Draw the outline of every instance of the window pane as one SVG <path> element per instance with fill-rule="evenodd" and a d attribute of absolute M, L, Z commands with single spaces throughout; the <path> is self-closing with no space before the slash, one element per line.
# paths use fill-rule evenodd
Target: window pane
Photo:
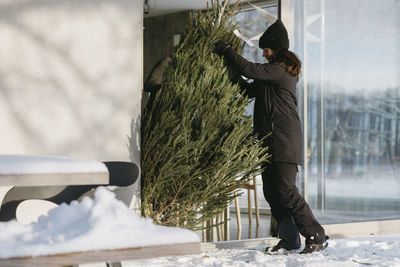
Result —
<path fill-rule="evenodd" d="M 400 218 L 400 74 L 400 2 L 395 0 L 376 1 L 372 0 L 313 0 L 303 1 L 291 0 L 295 10 L 295 21 L 296 51 L 305 63 L 303 70 L 303 76 L 307 85 L 307 116 L 309 160 L 308 198 L 312 207 L 324 212 L 323 218 L 331 222 Z"/>

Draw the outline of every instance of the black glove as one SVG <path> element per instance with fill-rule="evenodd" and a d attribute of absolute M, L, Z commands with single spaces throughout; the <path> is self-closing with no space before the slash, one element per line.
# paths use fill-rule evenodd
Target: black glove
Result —
<path fill-rule="evenodd" d="M 229 45 L 228 45 L 224 42 L 220 40 L 215 43 L 214 44 L 212 50 L 213 48 L 213 52 L 214 52 L 221 56 L 223 55 L 226 49 L 230 47 Z"/>

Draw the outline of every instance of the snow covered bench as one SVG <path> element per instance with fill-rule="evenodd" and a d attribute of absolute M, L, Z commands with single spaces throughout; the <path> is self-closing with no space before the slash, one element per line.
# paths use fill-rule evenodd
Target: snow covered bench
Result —
<path fill-rule="evenodd" d="M 68 186 L 82 186 L 80 187 L 74 187 L 76 193 L 78 188 L 83 189 L 82 185 L 86 185 L 86 192 L 92 187 L 99 185 L 105 185 L 109 184 L 109 173 L 105 164 L 97 161 L 89 160 L 79 160 L 71 158 L 55 156 L 13 155 L 0 155 L 0 220 L 4 221 L 15 218 L 16 207 L 23 201 L 30 199 L 45 199 L 56 195 L 64 190 Z M 70 188 L 68 194 L 73 198 L 79 195 L 73 193 Z M 59 198 L 59 202 L 53 201 L 59 205 L 64 200 Z M 6 207 L 3 206 L 8 203 Z M 10 212 L 6 211 L 7 208 Z"/>
<path fill-rule="evenodd" d="M 115 161 L 101 162 L 86 160 L 78 160 L 64 157 L 44 156 L 38 156 L 0 155 L 0 217 L 0 221 L 8 221 L 17 218 L 20 222 L 27 223 L 35 221 L 39 216 L 47 213 L 47 211 L 62 203 L 70 203 L 71 201 L 80 199 L 85 196 L 93 196 L 94 189 L 101 185 L 108 185 L 110 189 L 115 193 L 117 198 L 129 206 L 134 196 L 139 194 L 140 186 L 138 185 L 140 174 L 140 167 L 136 164 L 132 162 L 125 162 Z M 1 187 L 3 185 L 10 185 L 7 187 Z"/>
<path fill-rule="evenodd" d="M 107 262 L 109 266 L 122 266 L 120 262 L 126 260 L 130 260 L 159 257 L 168 256 L 178 256 L 196 254 L 200 254 L 200 242 L 195 243 L 189 243 L 166 245 L 160 245 L 139 247 L 113 250 L 103 250 L 63 254 L 43 256 L 4 259 L 0 259 L 0 266 L 6 266 L 10 267 L 15 266 L 58 266 L 62 267 L 71 266 L 79 266 L 79 264 L 87 264 L 99 262 Z"/>
<path fill-rule="evenodd" d="M 196 233 L 185 229 L 155 225 L 151 219 L 141 218 L 130 210 L 123 202 L 116 199 L 115 195 L 105 187 L 98 187 L 94 193 L 94 198 L 83 198 L 81 202 L 72 202 L 68 205 L 63 204 L 49 211 L 48 215 L 42 217 L 36 222 L 29 225 L 18 224 L 13 221 L 0 224 L 0 266 L 75 266 L 80 264 L 100 262 L 112 262 L 111 266 L 120 266 L 121 261 L 126 260 L 192 254 L 200 254 L 200 238 Z"/>
<path fill-rule="evenodd" d="M 79 160 L 71 158 L 55 156 L 12 155 L 0 155 L 0 186 L 40 186 L 63 185 L 105 184 L 108 184 L 108 171 L 105 165 L 101 162 L 90 160 Z"/>

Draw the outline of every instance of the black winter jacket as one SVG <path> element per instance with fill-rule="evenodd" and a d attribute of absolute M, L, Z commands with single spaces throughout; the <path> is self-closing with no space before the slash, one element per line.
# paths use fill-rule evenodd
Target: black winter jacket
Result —
<path fill-rule="evenodd" d="M 296 85 L 298 78 L 290 75 L 283 67 L 275 64 L 265 64 L 253 63 L 248 61 L 236 53 L 235 49 L 229 48 L 225 50 L 224 55 L 230 64 L 234 66 L 242 75 L 250 79 L 254 79 L 254 82 L 245 84 L 244 88 L 248 97 L 255 98 L 254 115 L 254 130 L 262 137 L 271 132 L 273 133 L 267 139 L 265 145 L 269 146 L 273 162 L 284 162 L 302 165 L 303 163 L 301 123 L 297 111 Z"/>

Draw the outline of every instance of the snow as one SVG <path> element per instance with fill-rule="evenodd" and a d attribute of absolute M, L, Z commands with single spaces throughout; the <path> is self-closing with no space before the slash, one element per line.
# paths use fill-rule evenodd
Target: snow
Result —
<path fill-rule="evenodd" d="M 57 173 L 78 173 L 85 172 L 83 173 L 100 172 L 107 172 L 107 167 L 103 163 L 92 160 L 84 160 L 58 156 L 38 155 L 0 155 L 0 174 L 20 174 Z"/>
<path fill-rule="evenodd" d="M 156 266 L 160 267 L 173 266 L 227 266 L 231 267 L 236 266 L 272 266 L 277 267 L 281 266 L 292 267 L 304 266 L 313 267 L 334 267 L 361 266 L 365 265 L 374 266 L 400 266 L 400 234 L 394 234 L 385 236 L 374 236 L 354 238 L 341 238 L 333 240 L 329 240 L 329 245 L 327 249 L 321 252 L 305 255 L 298 255 L 299 250 L 291 252 L 286 255 L 267 255 L 263 253 L 265 246 L 237 249 L 221 249 L 213 251 L 203 251 L 200 255 L 196 255 L 176 257 L 170 257 L 122 262 L 123 267 L 144 266 Z"/>
<path fill-rule="evenodd" d="M 14 221 L 0 223 L 0 258 L 46 255 L 81 251 L 111 249 L 129 248 L 156 245 L 199 242 L 199 236 L 194 232 L 184 229 L 155 225 L 151 219 L 142 218 L 135 214 L 122 202 L 116 199 L 114 194 L 102 186 L 95 190 L 95 199 L 86 197 L 80 202 L 74 201 L 69 205 L 63 204 L 49 211 L 48 215 L 39 217 L 38 221 L 27 225 Z"/>
<path fill-rule="evenodd" d="M 96 190 L 94 199 L 85 198 L 80 202 L 73 202 L 69 205 L 63 204 L 49 211 L 48 216 L 41 216 L 36 223 L 24 225 L 15 221 L 0 223 L 0 258 L 45 255 L 81 251 L 105 249 L 114 249 L 178 243 L 184 243 L 199 242 L 199 237 L 197 233 L 183 229 L 156 225 L 149 219 L 141 218 L 129 210 L 127 206 L 120 201 L 116 200 L 115 195 L 104 187 L 100 187 Z M 229 249 L 221 249 L 204 251 L 196 255 L 154 258 L 150 259 L 123 261 L 121 265 L 125 267 L 136 266 L 243 266 L 285 266 L 289 267 L 306 266 L 324 266 L 331 267 L 360 266 L 364 265 L 377 266 L 400 266 L 400 234 L 389 235 L 330 239 L 328 248 L 322 252 L 306 255 L 298 255 L 299 250 L 291 252 L 286 255 L 267 255 L 263 253 L 265 246 Z M 104 266 L 104 263 L 83 264 L 87 267 Z"/>

